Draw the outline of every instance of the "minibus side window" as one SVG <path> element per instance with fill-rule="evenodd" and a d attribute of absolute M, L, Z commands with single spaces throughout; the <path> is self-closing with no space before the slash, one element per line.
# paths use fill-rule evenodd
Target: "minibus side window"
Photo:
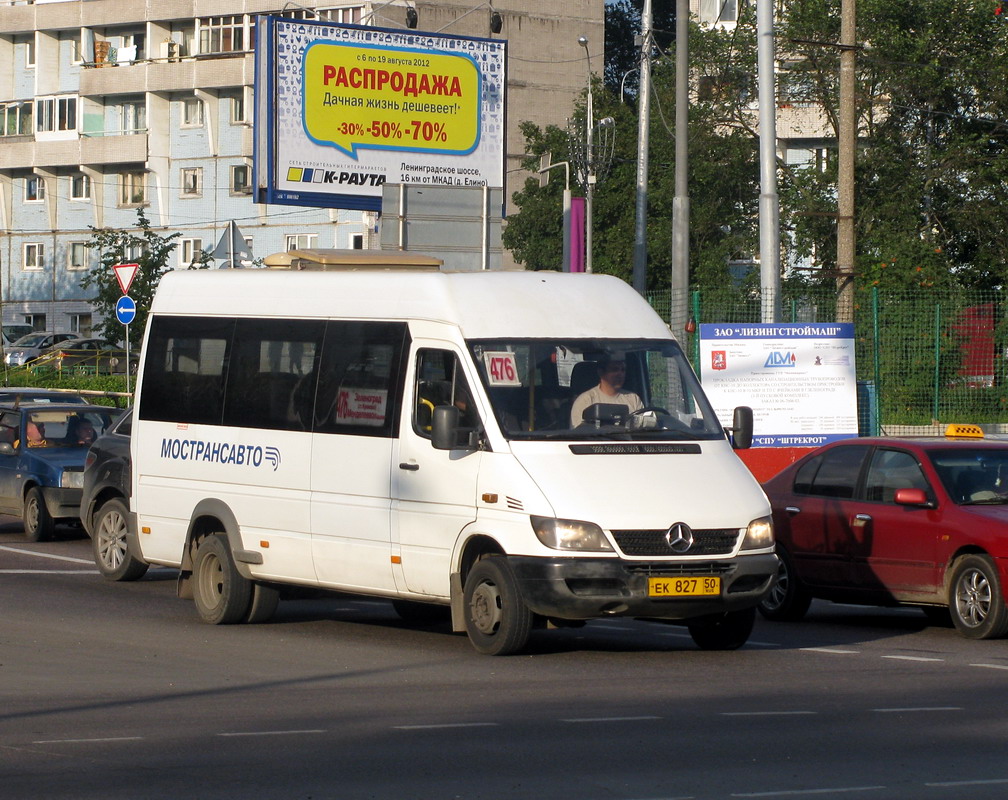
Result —
<path fill-rule="evenodd" d="M 461 428 L 476 428 L 480 424 L 468 385 L 457 358 L 452 351 L 432 349 L 422 349 L 418 351 L 415 377 L 413 426 L 417 433 L 426 438 L 431 438 L 431 421 L 434 407 L 441 405 L 454 405 L 461 411 L 459 423 Z"/>
<path fill-rule="evenodd" d="M 218 425 L 222 424 L 222 416 L 227 357 L 235 323 L 234 318 L 211 318 L 156 315 L 152 319 L 144 365 L 143 382 L 140 393 L 139 418 L 160 421 Z"/>
<path fill-rule="evenodd" d="M 311 429 L 311 418 L 318 364 L 326 322 L 314 320 L 239 319 L 236 324 L 229 362 L 223 423 L 230 426 L 280 430 L 307 431 Z"/>
<path fill-rule="evenodd" d="M 314 412 L 314 431 L 321 433 L 383 437 L 398 436 L 398 408 L 402 397 L 408 336 L 407 324 L 398 322 L 329 321 L 320 359 L 318 386 Z"/>

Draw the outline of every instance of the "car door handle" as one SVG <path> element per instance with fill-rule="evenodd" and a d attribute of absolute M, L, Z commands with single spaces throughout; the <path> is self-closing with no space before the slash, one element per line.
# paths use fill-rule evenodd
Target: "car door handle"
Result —
<path fill-rule="evenodd" d="M 402 462 L 398 465 L 400 469 L 411 471 L 417 471 L 420 467 L 418 463 L 412 462 Z"/>
<path fill-rule="evenodd" d="M 794 506 L 787 506 L 785 510 L 787 513 L 792 515 L 800 513 L 801 508 Z"/>
<path fill-rule="evenodd" d="M 867 514 L 860 513 L 855 515 L 853 522 L 854 527 L 862 527 L 868 524 L 872 520 L 871 516 Z"/>

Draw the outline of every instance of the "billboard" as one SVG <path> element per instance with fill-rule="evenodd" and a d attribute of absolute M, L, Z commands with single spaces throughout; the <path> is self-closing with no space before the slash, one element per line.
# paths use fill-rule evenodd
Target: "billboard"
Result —
<path fill-rule="evenodd" d="M 380 210 L 383 184 L 503 187 L 505 148 L 505 87 L 506 41 L 268 17 L 259 17 L 257 24 L 255 80 L 255 129 L 254 182 L 257 202 L 337 208 Z"/>
<path fill-rule="evenodd" d="M 704 389 L 720 420 L 731 419 L 733 406 L 750 405 L 754 413 L 753 447 L 811 447 L 858 435 L 854 334 L 853 323 L 730 324 L 700 324 L 700 364 Z"/>

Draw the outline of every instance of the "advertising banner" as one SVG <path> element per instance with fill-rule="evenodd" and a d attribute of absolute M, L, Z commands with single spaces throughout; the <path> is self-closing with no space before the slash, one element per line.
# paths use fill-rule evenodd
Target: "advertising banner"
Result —
<path fill-rule="evenodd" d="M 858 435 L 854 334 L 852 323 L 759 324 L 700 324 L 700 370 L 704 389 L 722 422 L 732 419 L 732 408 L 740 405 L 751 406 L 754 414 L 754 447 L 811 447 Z"/>
<path fill-rule="evenodd" d="M 264 17 L 257 22 L 255 183 L 259 202 L 380 210 L 383 184 L 504 187 L 506 45 L 505 41 Z"/>

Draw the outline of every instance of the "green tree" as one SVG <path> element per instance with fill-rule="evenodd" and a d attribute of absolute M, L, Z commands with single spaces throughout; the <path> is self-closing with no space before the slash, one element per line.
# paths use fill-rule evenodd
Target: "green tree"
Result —
<path fill-rule="evenodd" d="M 122 294 L 112 266 L 124 263 L 138 263 L 138 269 L 129 290 L 130 297 L 136 302 L 136 319 L 128 326 L 131 349 L 138 353 L 146 326 L 147 317 L 156 288 L 163 274 L 170 270 L 169 259 L 177 246 L 175 241 L 181 234 L 176 232 L 163 236 L 152 230 L 144 211 L 141 207 L 137 212 L 137 227 L 136 231 L 106 228 L 92 228 L 88 246 L 99 252 L 100 264 L 85 274 L 81 281 L 82 288 L 92 288 L 96 293 L 92 301 L 101 319 L 96 328 L 105 339 L 114 342 L 123 341 L 125 337 L 124 326 L 116 319 L 115 306 Z M 211 257 L 204 252 L 193 266 L 205 268 Z M 142 254 L 133 261 L 128 254 L 137 252 Z"/>

